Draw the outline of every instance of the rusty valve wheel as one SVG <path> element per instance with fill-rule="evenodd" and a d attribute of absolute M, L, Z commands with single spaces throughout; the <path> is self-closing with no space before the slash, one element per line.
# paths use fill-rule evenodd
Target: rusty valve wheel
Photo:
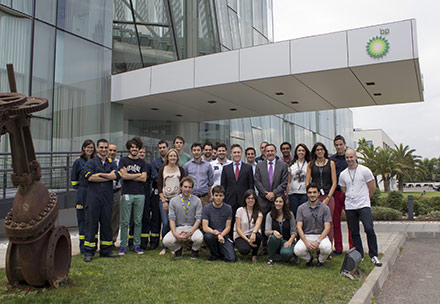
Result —
<path fill-rule="evenodd" d="M 24 104 L 27 98 L 24 94 L 16 93 L 0 93 L 0 110 L 7 110 L 20 105 Z"/>

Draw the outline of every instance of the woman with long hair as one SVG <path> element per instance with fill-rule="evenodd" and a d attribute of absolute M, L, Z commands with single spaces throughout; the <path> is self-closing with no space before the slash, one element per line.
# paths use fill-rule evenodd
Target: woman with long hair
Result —
<path fill-rule="evenodd" d="M 76 201 L 75 205 L 77 217 L 78 226 L 79 234 L 79 245 L 81 254 L 84 254 L 85 226 L 85 206 L 87 190 L 87 181 L 84 176 L 83 169 L 84 166 L 87 161 L 96 156 L 96 148 L 95 143 L 90 139 L 88 139 L 83 142 L 80 154 L 73 164 L 72 166 L 71 179 L 71 183 L 73 187 L 77 191 L 76 196 Z"/>
<path fill-rule="evenodd" d="M 308 165 L 305 186 L 312 182 L 318 185 L 320 193 L 319 200 L 330 208 L 331 215 L 333 220 L 335 204 L 333 196 L 337 186 L 337 182 L 336 167 L 334 161 L 330 160 L 328 155 L 328 151 L 324 144 L 318 141 L 313 147 L 311 153 L 311 160 Z M 333 223 L 331 223 L 331 227 L 329 235 L 329 239 L 333 244 Z"/>
<path fill-rule="evenodd" d="M 310 161 L 310 152 L 305 144 L 300 143 L 296 147 L 294 151 L 294 156 L 292 164 L 289 169 L 288 190 L 288 194 L 290 206 L 290 209 L 296 217 L 296 213 L 299 206 L 307 201 L 305 181 L 306 179 L 308 162 Z"/>
<path fill-rule="evenodd" d="M 180 180 L 185 176 L 185 172 L 183 168 L 179 166 L 179 154 L 177 150 L 173 148 L 168 151 L 165 157 L 164 163 L 164 167 L 161 168 L 158 173 L 157 183 L 160 201 L 160 210 L 162 221 L 162 240 L 169 231 L 170 231 L 168 213 L 168 205 L 171 199 L 176 196 L 180 194 Z M 167 248 L 162 244 L 162 249 L 159 255 L 164 255 Z"/>
<path fill-rule="evenodd" d="M 297 236 L 296 223 L 294 215 L 289 209 L 289 205 L 283 194 L 276 195 L 276 197 L 271 210 L 266 217 L 266 221 L 265 232 L 268 237 L 268 256 L 267 265 L 271 266 L 274 262 L 274 257 L 277 252 L 279 252 L 282 260 L 289 261 L 294 255 L 294 250 L 295 240 Z"/>
<path fill-rule="evenodd" d="M 263 210 L 259 202 L 256 194 L 254 190 L 250 189 L 244 193 L 242 204 L 242 207 L 237 209 L 235 217 L 235 224 L 234 239 L 237 248 L 241 255 L 246 256 L 252 251 L 252 263 L 257 262 L 257 253 L 263 238 L 260 232 L 260 228 L 263 220 Z"/>

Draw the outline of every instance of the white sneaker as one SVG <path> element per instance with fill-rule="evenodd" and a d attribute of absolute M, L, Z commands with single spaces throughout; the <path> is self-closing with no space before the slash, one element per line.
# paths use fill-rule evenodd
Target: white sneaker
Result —
<path fill-rule="evenodd" d="M 377 256 L 375 256 L 371 258 L 372 263 L 376 266 L 379 267 L 383 266 L 382 265 L 382 263 Z"/>

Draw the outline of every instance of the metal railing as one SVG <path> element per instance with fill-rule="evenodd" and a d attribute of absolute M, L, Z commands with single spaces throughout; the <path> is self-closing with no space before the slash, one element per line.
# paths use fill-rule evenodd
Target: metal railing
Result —
<path fill-rule="evenodd" d="M 70 176 L 73 163 L 78 158 L 79 152 L 36 152 L 37 161 L 40 163 L 41 169 L 41 182 L 45 184 L 48 189 L 53 192 L 68 192 L 72 190 Z M 17 189 L 12 185 L 11 174 L 13 172 L 12 165 L 12 158 L 11 153 L 0 153 L 0 187 L 1 191 L 0 196 L 0 201 L 13 198 L 15 195 Z M 118 154 L 118 159 L 128 154 L 128 151 L 120 151 Z M 152 152 L 147 152 L 147 157 L 145 158 L 149 161 L 152 156 Z"/>

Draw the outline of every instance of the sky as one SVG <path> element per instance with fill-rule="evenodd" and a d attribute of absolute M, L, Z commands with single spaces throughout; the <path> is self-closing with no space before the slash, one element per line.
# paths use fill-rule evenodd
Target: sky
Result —
<path fill-rule="evenodd" d="M 273 0 L 274 30 L 274 40 L 279 41 L 375 25 L 414 18 L 417 24 L 417 35 L 420 67 L 423 79 L 424 89 L 424 102 L 393 105 L 352 108 L 354 128 L 371 129 L 383 129 L 397 145 L 402 144 L 416 150 L 415 154 L 425 158 L 440 157 L 440 14 L 440 0 L 417 0 L 356 1 L 350 0 L 317 1 Z"/>

